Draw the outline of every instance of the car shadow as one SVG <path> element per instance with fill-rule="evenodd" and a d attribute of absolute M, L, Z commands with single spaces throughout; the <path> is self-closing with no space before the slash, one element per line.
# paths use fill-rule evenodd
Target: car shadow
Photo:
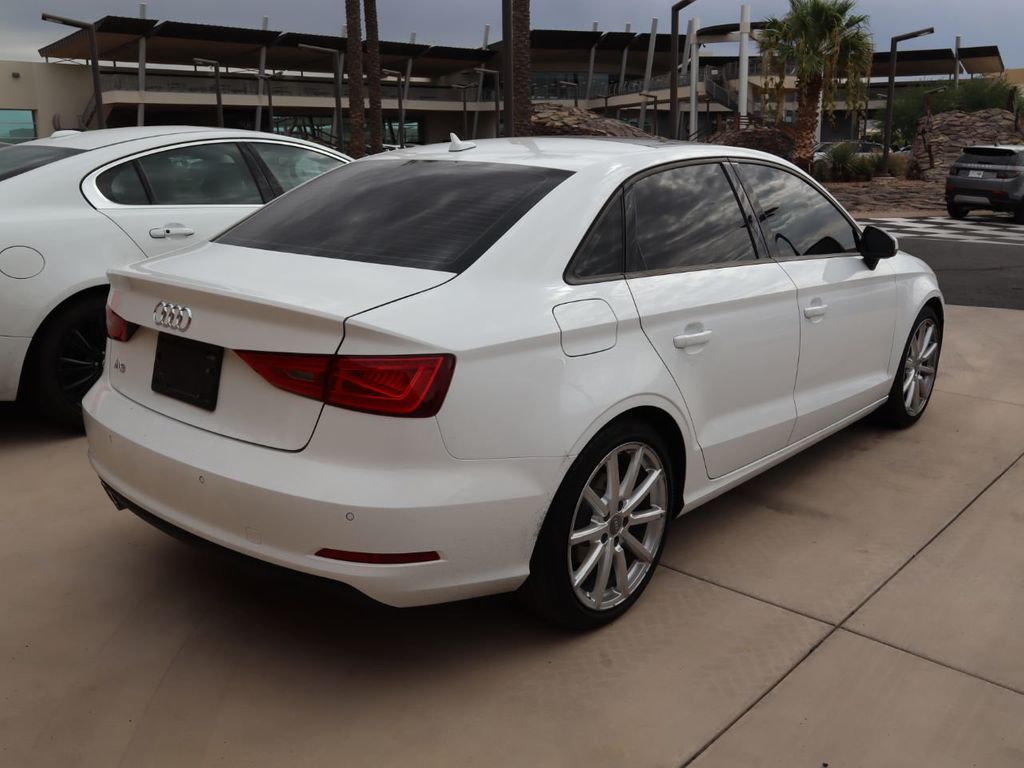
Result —
<path fill-rule="evenodd" d="M 57 426 L 48 420 L 36 410 L 21 402 L 0 403 L 0 449 L 13 448 L 21 445 L 73 438 L 83 436 L 82 431 L 78 432 Z"/>

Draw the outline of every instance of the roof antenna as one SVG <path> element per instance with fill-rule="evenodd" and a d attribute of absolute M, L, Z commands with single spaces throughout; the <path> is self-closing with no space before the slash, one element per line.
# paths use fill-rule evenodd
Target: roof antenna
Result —
<path fill-rule="evenodd" d="M 454 133 L 450 133 L 450 141 L 449 152 L 459 152 L 475 148 L 477 145 L 473 142 L 463 141 Z"/>

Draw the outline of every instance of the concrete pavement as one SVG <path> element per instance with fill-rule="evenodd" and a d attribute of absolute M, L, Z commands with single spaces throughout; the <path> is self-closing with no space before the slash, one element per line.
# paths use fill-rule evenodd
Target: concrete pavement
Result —
<path fill-rule="evenodd" d="M 221 562 L 172 540 L 109 504 L 86 461 L 84 441 L 49 431 L 16 409 L 0 409 L 0 618 L 0 765 L 21 766 L 539 765 L 590 766 L 1020 766 L 1024 760 L 1024 523 L 1024 312 L 951 306 L 936 397 L 918 426 L 899 433 L 860 423 L 677 522 L 661 567 L 640 605 L 611 627 L 586 635 L 564 634 L 540 624 L 507 597 L 403 611 L 367 604 L 332 586 Z"/>

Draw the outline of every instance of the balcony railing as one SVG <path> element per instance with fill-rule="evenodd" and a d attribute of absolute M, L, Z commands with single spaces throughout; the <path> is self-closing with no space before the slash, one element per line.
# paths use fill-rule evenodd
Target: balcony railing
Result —
<path fill-rule="evenodd" d="M 146 93 L 215 94 L 216 86 L 214 76 L 184 74 L 179 75 L 146 73 L 145 84 Z M 276 79 L 267 81 L 273 97 L 333 98 L 333 84 L 330 80 Z M 410 85 L 407 98 L 413 100 L 462 102 L 462 92 L 456 88 L 439 86 Z M 221 94 L 228 95 L 256 96 L 258 92 L 258 79 L 254 76 L 221 75 Z M 101 73 L 101 86 L 104 92 L 115 91 L 138 91 L 138 76 L 134 73 Z M 386 83 L 381 86 L 383 99 L 396 100 L 398 96 L 397 84 Z M 476 101 L 476 89 L 469 89 L 466 96 L 468 102 Z M 484 100 L 494 98 L 489 89 L 485 89 Z M 348 96 L 348 89 L 343 84 L 343 96 Z"/>

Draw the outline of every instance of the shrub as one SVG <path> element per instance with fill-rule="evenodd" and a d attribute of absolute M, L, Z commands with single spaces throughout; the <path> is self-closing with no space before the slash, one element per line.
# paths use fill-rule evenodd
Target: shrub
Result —
<path fill-rule="evenodd" d="M 875 175 L 876 169 L 876 162 L 875 158 L 866 156 L 855 156 L 850 163 L 850 180 L 855 181 L 871 181 Z"/>
<path fill-rule="evenodd" d="M 909 178 L 913 158 L 911 156 L 902 154 L 890 154 L 889 159 L 889 172 L 893 177 L 904 178 Z M 876 164 L 876 171 L 879 173 L 883 172 L 882 164 L 882 156 L 879 154 Z"/>
<path fill-rule="evenodd" d="M 1014 88 L 1004 77 L 961 80 L 958 88 L 954 88 L 952 82 L 945 84 L 945 90 L 928 95 L 932 114 L 953 110 L 961 110 L 965 112 L 974 112 L 990 108 L 1009 108 L 1011 94 Z M 900 144 L 911 144 L 916 136 L 919 122 L 926 112 L 925 104 L 927 91 L 943 86 L 941 82 L 928 82 L 918 86 L 900 89 L 894 101 L 893 133 L 895 141 Z"/>

